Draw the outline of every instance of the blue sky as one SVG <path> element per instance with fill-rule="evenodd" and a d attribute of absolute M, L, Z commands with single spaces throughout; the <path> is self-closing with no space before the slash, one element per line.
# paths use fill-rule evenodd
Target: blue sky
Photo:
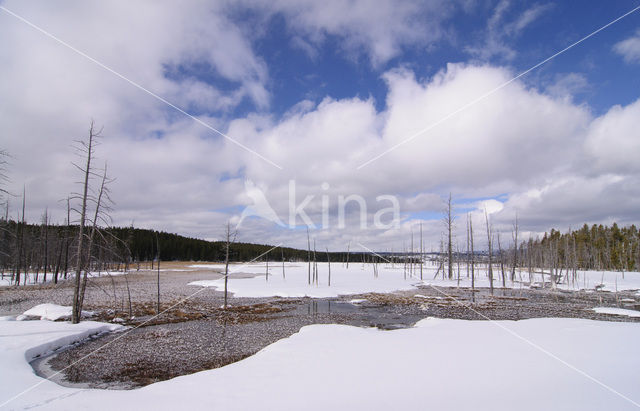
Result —
<path fill-rule="evenodd" d="M 341 36 L 328 34 L 324 40 L 313 45 L 313 54 L 294 43 L 295 34 L 281 13 L 260 19 L 244 13 L 234 13 L 233 19 L 239 26 L 261 25 L 261 35 L 253 40 L 257 55 L 264 60 L 269 72 L 267 87 L 272 98 L 269 108 L 258 107 L 247 99 L 233 109 L 229 114 L 233 117 L 243 116 L 255 111 L 264 111 L 280 117 L 303 99 L 318 103 L 326 97 L 337 99 L 354 97 L 373 98 L 379 111 L 384 111 L 387 88 L 381 76 L 385 71 L 399 66 L 409 68 L 420 78 L 428 78 L 452 62 L 477 62 L 509 66 L 515 74 L 526 70 L 637 6 L 634 1 L 566 1 L 558 2 L 509 1 L 498 26 L 513 24 L 528 11 L 539 10 L 534 19 L 515 34 L 499 34 L 495 35 L 512 54 L 508 56 L 502 53 L 485 56 L 476 55 L 470 49 L 483 47 L 483 41 L 489 34 L 488 24 L 500 2 L 475 2 L 471 5 L 453 4 L 454 13 L 443 22 L 447 35 L 434 43 L 402 45 L 397 56 L 373 66 L 364 52 L 345 51 L 341 47 Z M 572 95 L 577 102 L 586 104 L 600 115 L 615 104 L 627 105 L 637 98 L 640 83 L 636 66 L 621 63 L 623 58 L 612 50 L 614 44 L 634 34 L 640 24 L 640 13 L 635 13 L 620 21 L 527 75 L 523 80 L 530 86 L 542 89 L 557 81 L 559 77 L 574 74 L 582 76 L 586 84 L 576 84 Z M 223 90 L 230 90 L 235 84 L 220 76 L 210 67 L 200 65 L 168 74 L 168 76 L 194 76 Z"/>
<path fill-rule="evenodd" d="M 451 192 L 458 222 L 469 217 L 481 226 L 486 209 L 498 231 L 508 232 L 517 214 L 524 232 L 534 236 L 553 228 L 566 229 L 588 223 L 640 223 L 640 77 L 640 9 L 503 88 L 515 76 L 640 5 L 638 1 L 600 1 L 436 0 L 425 1 L 359 0 L 192 1 L 181 3 L 75 1 L 62 2 L 0 0 L 0 38 L 6 39 L 0 57 L 0 147 L 12 155 L 8 188 L 14 194 L 27 190 L 27 218 L 37 222 L 45 207 L 61 223 L 66 214 L 60 201 L 75 189 L 73 141 L 84 136 L 91 118 L 104 127 L 104 138 L 96 154 L 97 164 L 107 162 L 113 178 L 113 223 L 159 229 L 204 238 L 217 238 L 226 221 L 238 221 L 243 210 L 254 207 L 258 191 L 281 221 L 289 221 L 291 206 L 310 196 L 307 213 L 317 226 L 323 217 L 323 201 L 327 201 L 330 226 L 313 232 L 321 242 L 337 249 L 356 239 L 380 250 L 404 239 L 421 223 L 433 245 L 439 242 L 444 201 Z M 241 240 L 302 246 L 307 242 L 301 218 L 292 230 L 254 216 L 242 222 Z M 346 227 L 335 227 L 340 215 L 340 199 L 352 194 L 364 199 L 368 223 L 384 207 L 379 196 L 394 196 L 402 219 L 394 228 L 362 228 L 355 203 L 345 210 Z M 158 96 L 190 114 L 184 115 L 153 96 Z M 18 197 L 10 197 L 10 212 L 15 214 Z M 291 181 L 296 187 L 296 201 L 291 200 Z"/>

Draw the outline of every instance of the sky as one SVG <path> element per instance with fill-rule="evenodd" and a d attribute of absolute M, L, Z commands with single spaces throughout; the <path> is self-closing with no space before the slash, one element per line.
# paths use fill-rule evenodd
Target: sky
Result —
<path fill-rule="evenodd" d="M 307 247 L 307 226 L 320 249 L 395 250 L 417 246 L 421 226 L 426 250 L 437 250 L 445 228 L 442 220 L 449 194 L 453 204 L 455 243 L 465 249 L 467 219 L 473 222 L 477 248 L 486 244 L 486 215 L 503 244 L 510 244 L 516 216 L 522 240 L 555 228 L 564 231 L 587 224 L 640 224 L 640 2 L 479 0 L 425 1 L 305 0 L 171 1 L 0 1 L 0 148 L 8 153 L 6 168 L 9 214 L 16 219 L 25 189 L 27 221 L 40 222 L 46 209 L 55 223 L 65 223 L 67 197 L 78 191 L 82 176 L 73 164 L 81 162 L 76 141 L 86 139 L 91 121 L 102 131 L 93 161 L 98 175 L 106 164 L 110 178 L 111 224 L 156 229 L 204 239 L 221 239 L 227 221 L 237 229 L 239 241 Z"/>

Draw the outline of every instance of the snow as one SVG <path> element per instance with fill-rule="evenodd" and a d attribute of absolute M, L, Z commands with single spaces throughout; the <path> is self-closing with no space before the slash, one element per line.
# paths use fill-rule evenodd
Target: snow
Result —
<path fill-rule="evenodd" d="M 43 284 L 45 283 L 43 274 L 28 273 L 28 274 L 21 273 L 21 286 L 24 285 Z M 103 271 L 99 272 L 92 272 L 87 276 L 91 277 L 114 276 L 126 274 L 127 272 L 123 271 Z M 0 277 L 0 287 L 6 287 L 15 285 L 11 280 L 12 277 L 10 273 L 5 273 L 4 276 Z M 54 278 L 53 273 L 47 272 L 47 279 L 46 283 L 52 283 Z M 75 274 L 69 273 L 67 278 L 74 278 Z M 58 281 L 63 281 L 63 275 L 59 274 Z M 128 272 L 132 273 L 132 271 Z"/>
<path fill-rule="evenodd" d="M 577 271 L 577 280 L 566 281 L 565 272 L 562 273 L 563 277 L 561 283 L 556 285 L 558 289 L 569 290 L 595 290 L 597 285 L 599 290 L 611 292 L 640 289 L 640 272 L 600 271 Z M 457 270 L 454 270 L 454 280 L 443 280 L 441 272 L 438 277 L 434 279 L 435 270 L 429 267 L 428 273 L 423 275 L 424 283 L 439 286 L 450 286 L 454 287 L 458 285 Z M 516 271 L 516 282 L 509 281 L 510 269 L 505 268 L 506 281 L 505 288 L 529 288 L 529 275 L 526 269 Z M 486 266 L 476 267 L 475 287 L 490 287 Z M 532 273 L 532 282 L 535 287 L 540 288 L 544 279 L 546 283 L 545 287 L 549 287 L 550 278 L 548 274 Z M 466 267 L 461 265 L 459 287 L 471 287 L 471 279 L 467 278 Z M 502 287 L 502 275 L 498 266 L 493 268 L 494 287 Z"/>
<path fill-rule="evenodd" d="M 46 406 L 47 400 L 66 396 L 73 393 L 54 383 L 36 376 L 28 363 L 37 357 L 82 340 L 99 333 L 120 329 L 121 325 L 105 324 L 88 321 L 73 325 L 67 322 L 55 322 L 41 320 L 37 321 L 0 321 L 0 362 L 3 371 L 0 375 L 0 408 L 5 408 L 1 406 L 12 397 L 35 385 L 40 384 L 32 391 L 6 405 L 6 409 L 24 409 L 28 403 L 38 406 Z"/>
<path fill-rule="evenodd" d="M 308 266 L 304 263 L 285 263 L 285 278 L 282 277 L 282 262 L 270 262 L 268 282 L 265 276 L 266 268 L 265 264 L 235 265 L 230 268 L 229 291 L 237 297 L 268 297 L 272 296 L 289 297 L 310 297 L 321 298 L 372 292 L 384 293 L 400 290 L 414 290 L 419 285 L 429 285 L 447 287 L 471 287 L 471 279 L 466 277 L 466 266 L 460 269 L 460 279 L 443 279 L 441 271 L 436 278 L 437 268 L 431 264 L 424 265 L 421 281 L 419 267 L 412 273 L 406 272 L 402 264 L 378 264 L 378 277 L 374 277 L 373 264 L 350 264 L 348 270 L 343 263 L 331 263 L 331 287 L 328 283 L 328 263 L 318 263 L 319 284 L 308 285 Z M 602 284 L 602 291 L 640 290 L 640 272 L 578 271 L 576 282 L 558 284 L 556 288 L 569 290 L 590 289 Z M 507 279 L 505 288 L 529 288 L 529 277 L 527 271 L 518 272 L 514 283 Z M 479 288 L 491 286 L 485 267 L 476 267 L 475 286 Z M 224 289 L 224 279 L 195 281 L 189 284 L 207 287 L 213 287 L 219 290 Z M 497 268 L 494 272 L 494 287 L 502 287 L 501 274 Z M 234 278 L 234 272 L 255 274 L 254 278 Z M 542 276 L 536 273 L 531 277 L 534 283 L 541 287 Z M 208 265 L 208 267 L 220 268 L 220 265 Z M 548 288 L 549 277 L 545 276 Z M 199 264 L 190 266 L 205 267 Z M 453 275 L 457 278 L 457 269 Z"/>
<path fill-rule="evenodd" d="M 352 264 L 348 269 L 342 264 L 331 264 L 331 283 L 329 287 L 329 268 L 327 263 L 318 263 L 319 280 L 318 285 L 308 285 L 309 270 L 307 264 L 285 264 L 285 279 L 282 275 L 282 263 L 269 263 L 269 273 L 268 282 L 265 275 L 266 269 L 266 264 L 240 265 L 233 268 L 244 273 L 261 274 L 254 277 L 237 279 L 231 273 L 227 288 L 237 297 L 267 297 L 271 296 L 288 297 L 309 297 L 320 298 L 335 297 L 341 295 L 358 294 L 370 292 L 386 293 L 398 290 L 408 290 L 415 289 L 419 279 L 405 279 L 402 270 L 392 269 L 384 270 L 381 265 L 378 277 L 374 279 L 372 265 Z M 224 279 L 193 281 L 189 285 L 194 285 L 224 289 Z"/>
<path fill-rule="evenodd" d="M 225 268 L 225 264 L 215 263 L 211 263 L 213 264 L 193 264 L 188 266 L 189 268 L 196 269 L 209 269 L 224 270 Z"/>
<path fill-rule="evenodd" d="M 72 307 L 68 306 L 62 306 L 54 304 L 47 303 L 36 306 L 24 312 L 23 315 L 17 317 L 16 320 L 22 320 L 26 317 L 40 317 L 40 319 L 54 321 L 62 319 L 67 319 L 71 318 L 72 312 Z M 91 316 L 95 313 L 88 311 L 82 311 L 82 316 L 85 317 Z"/>
<path fill-rule="evenodd" d="M 88 322 L 77 324 L 43 321 L 0 321 L 0 363 L 3 369 L 13 371 L 0 373 L 0 404 L 5 403 L 7 409 L 106 409 L 133 410 L 152 408 L 162 410 L 184 409 L 265 410 L 395 409 L 588 410 L 614 409 L 618 410 L 635 409 L 639 402 L 640 358 L 637 354 L 637 344 L 640 339 L 640 324 L 570 319 L 537 319 L 495 322 L 434 319 L 419 321 L 415 328 L 387 331 L 339 325 L 315 325 L 302 328 L 297 334 L 268 346 L 252 357 L 224 367 L 177 378 L 129 391 L 82 389 L 62 387 L 36 376 L 27 362 L 35 357 L 84 338 L 93 333 L 117 329 L 117 325 Z M 36 387 L 23 394 L 19 394 L 39 383 Z"/>
<path fill-rule="evenodd" d="M 597 313 L 617 315 L 631 317 L 640 317 L 640 311 L 631 310 L 612 307 L 597 307 L 592 309 Z"/>

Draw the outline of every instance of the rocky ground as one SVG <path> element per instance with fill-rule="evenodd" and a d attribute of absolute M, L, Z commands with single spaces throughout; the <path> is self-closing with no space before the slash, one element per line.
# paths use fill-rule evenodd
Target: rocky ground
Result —
<path fill-rule="evenodd" d="M 187 284 L 192 281 L 219 278 L 218 272 L 200 271 L 161 271 L 161 315 L 157 316 L 157 272 L 143 271 L 127 276 L 107 276 L 90 281 L 85 309 L 96 312 L 95 320 L 120 322 L 131 327 L 124 331 L 92 339 L 34 363 L 37 372 L 46 376 L 63 369 L 59 383 L 100 388 L 133 388 L 182 375 L 226 365 L 252 355 L 269 344 L 293 334 L 306 324 L 335 323 L 391 329 L 410 326 L 422 318 L 433 317 L 480 320 L 515 320 L 539 317 L 568 317 L 615 321 L 640 321 L 640 319 L 594 313 L 591 308 L 598 306 L 617 306 L 640 310 L 640 299 L 636 293 L 570 292 L 551 290 L 518 290 L 496 289 L 492 296 L 486 289 L 478 290 L 424 286 L 417 290 L 383 294 L 367 294 L 330 299 L 231 298 L 229 310 L 222 310 L 223 293 Z M 68 281 L 57 285 L 0 289 L 0 315 L 18 314 L 38 304 L 48 302 L 70 306 L 73 289 Z"/>

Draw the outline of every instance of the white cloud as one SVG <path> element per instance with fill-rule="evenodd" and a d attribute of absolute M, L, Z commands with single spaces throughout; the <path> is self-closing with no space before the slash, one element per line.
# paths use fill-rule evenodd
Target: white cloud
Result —
<path fill-rule="evenodd" d="M 622 56 L 626 62 L 631 63 L 640 63 L 640 29 L 635 34 L 635 35 L 617 43 L 614 45 L 613 50 L 618 54 Z"/>
<path fill-rule="evenodd" d="M 496 6 L 492 15 L 487 22 L 486 30 L 483 34 L 481 43 L 466 47 L 466 51 L 475 57 L 483 61 L 488 61 L 495 57 L 504 59 L 508 61 L 514 59 L 517 53 L 511 45 L 531 24 L 537 20 L 554 6 L 551 4 L 535 4 L 524 11 L 514 18 L 509 19 L 509 12 L 513 3 L 509 0 L 501 0 Z"/>
<path fill-rule="evenodd" d="M 594 161 L 598 171 L 627 174 L 634 173 L 640 173 L 640 164 L 638 157 L 640 153 L 640 130 L 638 122 L 640 118 L 640 99 L 625 107 L 617 105 L 613 107 L 605 114 L 592 123 L 585 144 L 586 151 Z"/>
<path fill-rule="evenodd" d="M 545 88 L 546 93 L 554 97 L 564 98 L 571 100 L 575 94 L 577 94 L 589 90 L 589 84 L 586 76 L 580 73 L 572 73 L 559 74 L 555 76 L 553 82 L 547 85 Z"/>
<path fill-rule="evenodd" d="M 315 195 L 307 212 L 317 224 L 321 222 L 322 196 L 329 197 L 332 227 L 314 232 L 321 244 L 334 248 L 357 242 L 382 249 L 401 244 L 420 222 L 408 213 L 439 212 L 448 192 L 467 205 L 475 203 L 474 223 L 481 231 L 485 203 L 498 230 L 507 231 L 516 211 L 527 231 L 545 230 L 556 224 L 577 225 L 587 221 L 637 221 L 640 172 L 634 157 L 640 150 L 637 120 L 640 116 L 640 102 L 614 108 L 599 118 L 567 97 L 583 79 L 575 77 L 557 80 L 566 92 L 541 91 L 516 81 L 359 170 L 358 166 L 513 78 L 509 69 L 486 65 L 449 64 L 430 79 L 417 79 L 409 69 L 392 69 L 382 76 L 389 90 L 384 111 L 378 111 L 372 98 L 325 99 L 319 104 L 303 100 L 279 118 L 263 113 L 232 119 L 205 116 L 199 117 L 284 167 L 278 170 L 148 96 L 7 15 L 0 13 L 0 36 L 17 40 L 0 50 L 0 146 L 16 157 L 9 172 L 14 193 L 26 183 L 28 215 L 34 221 L 47 205 L 63 221 L 63 205 L 56 202 L 72 191 L 77 175 L 70 164 L 72 140 L 84 137 L 91 116 L 105 126 L 103 143 L 98 148 L 98 163 L 107 159 L 114 178 L 115 223 L 162 229 L 205 238 L 216 237 L 224 222 L 249 202 L 244 193 L 244 177 L 265 188 L 268 200 L 283 221 L 287 221 L 290 179 L 296 181 L 298 204 L 306 195 Z M 194 3 L 158 8 L 146 3 L 78 3 L 78 7 L 11 2 L 3 3 L 152 90 L 184 106 L 225 112 L 247 97 L 261 107 L 268 105 L 268 71 L 244 32 L 226 17 L 219 4 Z M 353 14 L 339 12 L 343 2 L 330 2 L 326 10 L 310 5 L 308 10 L 283 0 L 272 7 L 297 22 L 290 28 L 311 44 L 330 34 L 344 39 L 344 52 L 357 54 L 360 47 L 373 63 L 389 60 L 406 45 L 425 44 L 439 37 L 439 28 L 428 27 L 412 32 L 411 6 L 382 3 L 373 10 L 356 1 Z M 367 200 L 369 222 L 382 204 L 375 202 L 378 195 L 393 194 L 399 198 L 404 220 L 398 229 L 359 230 L 357 212 L 347 212 L 348 228 L 335 228 L 338 196 L 358 194 Z M 306 246 L 306 231 L 278 228 L 266 221 L 251 219 L 243 222 L 241 234 L 244 241 Z M 218 75 L 237 85 L 231 90 L 220 90 L 194 78 L 167 78 L 167 68 L 185 67 L 194 62 L 208 64 Z M 443 227 L 439 220 L 423 221 L 427 244 L 437 244 Z M 512 30 L 524 30 L 536 16 L 535 12 L 514 22 Z M 476 204 L 473 198 L 499 198 Z M 428 3 L 435 11 L 440 2 Z"/>
<path fill-rule="evenodd" d="M 362 56 L 366 56 L 375 67 L 397 56 L 403 48 L 408 46 L 425 47 L 444 37 L 443 21 L 447 19 L 458 3 L 441 0 L 431 0 L 424 2 L 399 2 L 391 0 L 383 0 L 372 2 L 365 0 L 332 0 L 320 2 L 309 0 L 277 0 L 269 3 L 250 1 L 246 2 L 275 13 L 282 13 L 286 16 L 288 26 L 297 35 L 296 44 L 305 49 L 310 56 L 315 55 L 310 46 L 322 44 L 328 36 L 335 36 L 341 41 L 337 42 L 347 56 L 356 59 Z"/>
<path fill-rule="evenodd" d="M 9 172 L 12 191 L 17 194 L 26 183 L 28 218 L 35 218 L 48 206 L 60 222 L 65 214 L 59 201 L 70 193 L 77 176 L 70 163 L 73 159 L 72 141 L 84 138 L 91 118 L 105 127 L 102 145 L 97 148 L 98 164 L 108 158 L 111 173 L 119 179 L 113 186 L 117 221 L 125 224 L 133 220 L 147 226 L 164 216 L 191 207 L 191 214 L 200 215 L 234 203 L 226 190 L 233 182 L 218 183 L 221 174 L 239 168 L 232 155 L 220 155 L 228 149 L 218 136 L 131 85 L 2 11 L 0 15 L 0 37 L 15 40 L 0 48 L 0 114 L 1 146 L 14 156 Z M 263 84 L 269 80 L 266 68 L 240 30 L 224 16 L 222 3 L 195 2 L 187 4 L 167 3 L 160 7 L 154 2 L 111 2 L 83 1 L 62 3 L 6 1 L 3 5 L 142 86 L 186 109 L 227 111 L 248 97 L 259 106 L 268 106 L 269 97 Z M 210 72 L 229 81 L 233 88 L 223 91 L 194 78 L 166 77 L 168 67 L 188 67 L 194 63 L 209 67 Z M 164 218 L 163 222 L 180 232 L 191 232 L 192 226 L 178 226 L 179 219 Z M 218 118 L 208 117 L 202 119 L 215 127 L 222 128 L 223 124 Z"/>

